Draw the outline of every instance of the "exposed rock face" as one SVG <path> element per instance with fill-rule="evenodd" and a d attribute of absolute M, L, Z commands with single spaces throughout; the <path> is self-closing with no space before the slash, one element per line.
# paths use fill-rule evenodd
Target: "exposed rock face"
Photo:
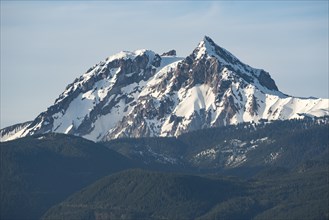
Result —
<path fill-rule="evenodd" d="M 84 75 L 74 81 L 72 84 L 68 85 L 65 91 L 46 112 L 41 113 L 28 128 L 28 134 L 34 134 L 51 132 L 56 132 L 72 134 L 82 136 L 89 134 L 95 127 L 94 123 L 100 116 L 110 114 L 120 105 L 125 108 L 117 111 L 117 113 L 124 113 L 128 111 L 129 106 L 123 106 L 135 100 L 134 95 L 138 94 L 141 88 L 131 91 L 128 94 L 121 91 L 126 89 L 131 90 L 131 85 L 143 85 L 156 72 L 156 68 L 160 66 L 161 60 L 160 56 L 151 51 L 141 50 L 134 53 L 126 52 L 108 58 L 105 62 L 101 62 L 88 70 Z M 82 109 L 78 109 L 81 105 Z M 104 125 L 105 130 L 107 125 Z M 86 111 L 82 114 L 83 110 Z"/>
<path fill-rule="evenodd" d="M 263 112 L 266 108 L 266 102 L 271 102 L 272 99 L 280 102 L 284 99 L 289 97 L 278 91 L 274 81 L 266 71 L 253 68 L 244 64 L 227 51 L 216 45 L 210 38 L 206 37 L 205 38 L 193 52 L 193 53 L 177 64 L 175 68 L 169 68 L 166 73 L 158 73 L 153 79 L 149 81 L 144 90 L 140 95 L 138 103 L 128 116 L 123 118 L 120 125 L 111 131 L 105 136 L 105 140 L 121 137 L 128 137 L 155 136 L 176 136 L 189 131 L 193 130 L 239 123 L 245 121 L 256 121 L 263 118 L 270 119 L 286 118 L 299 116 L 291 114 L 288 117 L 282 114 L 270 114 Z M 285 110 L 280 109 L 281 112 Z"/>
<path fill-rule="evenodd" d="M 304 99 L 291 97 L 280 92 L 275 83 L 268 73 L 263 70 L 253 68 L 243 63 L 229 52 L 215 44 L 209 37 L 205 37 L 187 58 L 178 58 L 174 50 L 165 53 L 161 56 L 149 50 L 140 50 L 133 52 L 122 52 L 110 57 L 91 68 L 66 88 L 53 105 L 39 115 L 36 119 L 21 130 L 19 134 L 8 135 L 8 132 L 2 131 L 0 140 L 8 140 L 22 136 L 51 132 L 67 133 L 84 137 L 96 141 L 107 140 L 122 137 L 176 136 L 193 130 L 220 126 L 242 122 L 266 119 L 270 120 L 300 118 L 306 116 L 321 116 L 329 114 L 327 99 Z"/>
<path fill-rule="evenodd" d="M 17 124 L 1 129 L 0 132 L 1 141 L 4 140 L 9 140 L 19 138 L 24 130 L 33 122 L 31 121 L 26 122 Z"/>
<path fill-rule="evenodd" d="M 278 91 L 278 89 L 274 81 L 270 76 L 269 73 L 268 73 L 263 70 L 262 69 L 258 77 L 258 79 L 259 83 L 265 87 L 271 90 L 275 90 Z"/>
<path fill-rule="evenodd" d="M 170 51 L 164 53 L 160 56 L 176 56 L 176 50 L 170 50 Z"/>

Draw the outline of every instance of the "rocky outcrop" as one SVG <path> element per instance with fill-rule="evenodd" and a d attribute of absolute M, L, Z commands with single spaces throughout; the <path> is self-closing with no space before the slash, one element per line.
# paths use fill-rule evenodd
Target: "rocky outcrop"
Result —
<path fill-rule="evenodd" d="M 32 122 L 33 121 L 29 121 L 27 122 L 21 123 L 10 126 L 7 127 L 0 130 L 0 140 L 3 141 L 7 141 L 12 140 L 18 138 L 19 138 L 22 133 Z"/>
<path fill-rule="evenodd" d="M 162 54 L 161 56 L 176 56 L 176 50 L 172 49 L 174 50 L 171 50 Z"/>

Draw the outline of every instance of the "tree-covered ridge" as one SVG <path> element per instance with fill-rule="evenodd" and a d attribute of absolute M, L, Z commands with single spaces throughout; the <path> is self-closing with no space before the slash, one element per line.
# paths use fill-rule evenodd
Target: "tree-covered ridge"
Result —
<path fill-rule="evenodd" d="M 43 219 L 172 219 L 327 219 L 329 215 L 327 207 L 328 202 L 327 175 L 328 164 L 322 164 L 316 168 L 312 167 L 301 172 L 276 169 L 267 171 L 257 177 L 247 181 L 238 179 L 219 176 L 199 176 L 154 172 L 139 170 L 132 170 L 126 171 L 106 177 L 73 195 L 63 202 L 53 207 L 44 215 Z"/>
<path fill-rule="evenodd" d="M 97 144 L 79 137 L 60 134 L 50 134 L 27 137 L 7 142 L 1 144 L 1 219 L 37 219 L 43 216 L 48 219 L 167 219 L 259 219 L 284 218 L 299 219 L 304 216 L 308 219 L 328 219 L 328 165 L 329 131 L 328 118 L 252 123 L 196 131 L 174 138 L 119 139 Z M 234 159 L 246 159 L 241 163 L 235 163 Z M 111 174 L 134 167 L 132 170 Z M 231 164 L 226 163 L 232 157 Z"/>
<path fill-rule="evenodd" d="M 1 219 L 37 219 L 51 206 L 59 202 L 76 191 L 90 184 L 100 178 L 111 173 L 131 167 L 138 166 L 121 155 L 103 146 L 87 140 L 77 137 L 59 134 L 48 134 L 31 137 L 27 137 L 13 141 L 1 143 Z"/>
<path fill-rule="evenodd" d="M 203 172 L 210 172 L 210 170 L 220 170 L 229 168 L 246 167 L 280 166 L 292 168 L 306 160 L 323 159 L 328 156 L 329 139 L 328 135 L 329 131 L 329 117 L 325 118 L 268 122 L 263 120 L 259 123 L 244 123 L 233 126 L 227 126 L 223 127 L 199 130 L 182 135 L 177 138 L 157 138 L 119 139 L 102 143 L 106 146 L 132 159 L 154 166 L 165 165 L 174 169 L 191 170 L 203 170 Z"/>

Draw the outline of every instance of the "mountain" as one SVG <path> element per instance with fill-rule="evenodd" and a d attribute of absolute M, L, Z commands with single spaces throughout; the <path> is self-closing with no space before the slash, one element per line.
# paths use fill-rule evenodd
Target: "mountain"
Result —
<path fill-rule="evenodd" d="M 166 168 L 173 171 L 177 171 L 195 173 L 207 173 L 212 172 L 249 177 L 263 169 L 269 167 L 280 167 L 288 169 L 293 169 L 308 161 L 326 161 L 329 156 L 329 151 L 328 147 L 329 139 L 328 133 L 329 129 L 329 117 L 315 119 L 299 119 L 269 122 L 251 123 L 242 123 L 238 125 L 233 125 L 199 130 L 191 132 L 175 137 L 131 138 L 124 138 L 103 142 L 102 144 L 115 151 L 131 159 L 155 168 L 156 167 Z"/>
<path fill-rule="evenodd" d="M 87 186 L 100 178 L 115 172 L 130 168 L 134 168 L 139 167 L 139 165 L 117 153 L 99 144 L 78 137 L 61 134 L 47 134 L 30 137 L 26 137 L 11 141 L 5 142 L 0 144 L 1 160 L 1 201 L 0 205 L 1 209 L 0 216 L 1 219 L 39 219 L 50 207 L 63 200 L 71 194 Z"/>
<path fill-rule="evenodd" d="M 255 123 L 250 123 L 198 130 L 175 137 L 126 138 L 97 143 L 71 135 L 52 133 L 35 135 L 0 143 L 1 161 L 1 188 L 0 219 L 38 219 L 42 216 L 46 219 L 217 219 L 327 219 L 329 214 L 327 209 L 328 197 L 327 179 L 328 175 L 329 138 L 328 133 L 329 117 L 318 119 L 305 119 Z M 154 171 L 139 170 L 135 168 L 149 169 Z M 223 177 L 218 174 L 236 177 Z"/>
<path fill-rule="evenodd" d="M 5 141 L 35 134 L 41 134 L 52 132 L 71 134 L 95 141 L 102 141 L 125 137 L 177 136 L 184 133 L 200 129 L 261 120 L 280 120 L 329 115 L 329 99 L 303 98 L 293 97 L 280 92 L 268 72 L 261 69 L 256 69 L 245 64 L 225 49 L 215 44 L 213 40 L 206 36 L 198 45 L 189 56 L 182 58 L 176 57 L 176 50 L 169 51 L 161 56 L 152 51 L 143 49 L 132 52 L 121 52 L 94 66 L 68 86 L 51 107 L 35 118 L 31 123 L 4 129 L 0 131 L 1 141 Z"/>
<path fill-rule="evenodd" d="M 285 171 L 278 169 L 269 170 L 258 177 L 249 181 L 245 181 L 235 178 L 228 178 L 215 175 L 209 176 L 199 176 L 182 174 L 162 173 L 139 170 L 128 170 L 103 178 L 71 196 L 64 201 L 54 206 L 46 212 L 42 219 L 95 219 L 99 220 L 112 219 L 200 219 L 315 219 L 327 219 L 329 215 L 327 206 L 328 202 L 327 175 L 328 164 L 315 168 L 311 168 L 303 172 Z"/>

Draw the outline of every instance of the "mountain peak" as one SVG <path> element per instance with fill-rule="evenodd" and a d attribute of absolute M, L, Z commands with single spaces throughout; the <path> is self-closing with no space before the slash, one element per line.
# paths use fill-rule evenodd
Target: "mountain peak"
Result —
<path fill-rule="evenodd" d="M 213 41 L 209 36 L 205 35 L 203 39 L 203 41 L 213 42 Z"/>
<path fill-rule="evenodd" d="M 210 37 L 205 35 L 203 39 L 203 41 L 205 45 L 207 48 L 208 49 L 213 49 L 214 46 L 220 47 L 217 45 L 216 44 Z"/>
<path fill-rule="evenodd" d="M 290 97 L 280 92 L 270 74 L 263 70 L 254 68 L 242 62 L 228 51 L 218 45 L 207 35 L 203 39 L 190 55 L 185 58 L 176 57 L 174 49 L 160 56 L 151 50 L 144 49 L 131 52 L 124 51 L 109 57 L 97 64 L 71 83 L 48 110 L 41 113 L 30 123 L 16 126 L 0 131 L 0 137 L 2 141 L 35 134 L 41 134 L 51 132 L 72 134 L 96 141 L 106 140 L 121 137 L 177 136 L 183 133 L 199 129 L 251 121 L 300 118 L 304 115 L 324 116 L 328 114 L 326 106 L 327 100 L 301 99 Z"/>
<path fill-rule="evenodd" d="M 218 59 L 220 61 L 226 63 L 234 63 L 239 60 L 235 57 L 235 56 L 225 49 L 219 46 L 208 36 L 204 36 L 203 40 L 199 43 L 197 48 L 194 51 L 194 52 L 196 59 L 202 59 L 203 57 L 207 58 L 214 57 Z"/>
<path fill-rule="evenodd" d="M 229 70 L 234 72 L 245 80 L 249 83 L 254 83 L 255 79 L 259 82 L 259 84 L 267 90 L 271 91 L 279 91 L 274 81 L 267 72 L 261 69 L 254 68 L 246 64 L 241 61 L 235 56 L 227 50 L 219 46 L 208 36 L 204 36 L 203 40 L 199 44 L 197 48 L 193 52 L 193 56 L 195 60 L 211 59 L 215 58 L 220 64 L 220 66 L 225 67 Z M 263 92 L 269 92 L 265 91 Z"/>
<path fill-rule="evenodd" d="M 196 57 L 196 59 L 200 59 L 205 56 L 208 55 L 212 55 L 214 51 L 213 52 L 214 48 L 213 45 L 215 44 L 211 38 L 207 36 L 204 36 L 203 40 L 199 43 L 197 48 L 194 51 L 194 53 Z"/>

